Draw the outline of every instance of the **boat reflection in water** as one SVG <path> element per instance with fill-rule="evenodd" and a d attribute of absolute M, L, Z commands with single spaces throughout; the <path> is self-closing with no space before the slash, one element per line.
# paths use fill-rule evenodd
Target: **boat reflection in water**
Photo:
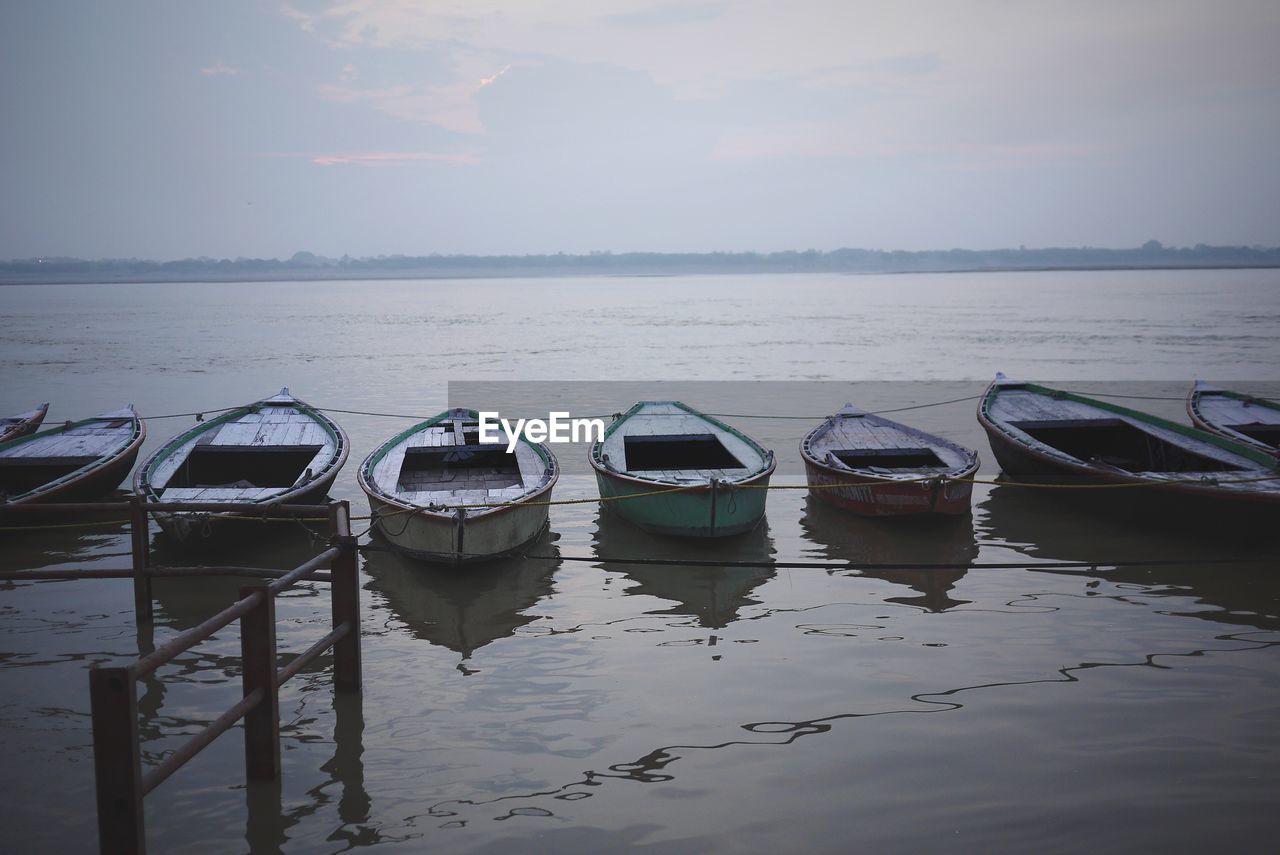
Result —
<path fill-rule="evenodd" d="M 327 547 L 327 535 L 322 533 L 325 523 L 311 523 L 321 528 L 311 529 L 296 521 L 274 521 L 261 523 L 246 523 L 235 530 L 235 537 L 215 538 L 203 542 L 198 551 L 152 526 L 151 565 L 157 567 L 206 566 L 252 567 L 285 572 L 305 563 Z M 152 581 L 152 591 L 157 607 L 157 620 L 184 631 L 202 622 L 239 599 L 240 588 L 266 582 L 250 576 L 211 576 L 165 578 L 158 576 Z M 322 595 L 327 601 L 328 593 L 326 585 Z"/>
<path fill-rule="evenodd" d="M 594 541 L 596 555 L 609 558 L 631 558 L 688 561 L 692 563 L 649 565 L 610 563 L 606 569 L 621 573 L 638 584 L 626 590 L 625 594 L 651 596 L 676 603 L 672 608 L 648 612 L 652 614 L 688 615 L 696 618 L 700 627 L 723 628 L 737 619 L 740 608 L 759 603 L 750 596 L 755 589 L 773 577 L 776 571 L 771 567 L 739 567 L 702 564 L 697 562 L 772 562 L 776 551 L 765 519 L 745 534 L 711 540 L 663 537 L 645 532 L 615 515 L 602 511 L 597 514 Z"/>
<path fill-rule="evenodd" d="M 1167 595 L 1194 599 L 1211 608 L 1179 613 L 1228 624 L 1280 630 L 1280 576 L 1275 571 L 1275 556 L 1280 553 L 1280 540 L 1274 531 L 1254 531 L 1250 537 L 1210 522 L 1200 526 L 1164 524 L 1158 531 L 1148 526 L 1135 526 L 1129 517 L 1102 515 L 1086 503 L 1065 502 L 1046 491 L 997 485 L 977 507 L 977 527 L 984 543 L 1045 561 L 1075 561 L 1097 563 L 1097 574 L 1113 582 L 1134 584 L 1168 590 Z M 1026 566 L 1038 572 L 1081 574 L 1091 570 L 1037 568 L 1031 562 Z M 1140 566 L 1115 566 L 1119 563 L 1160 561 L 1203 562 Z M 996 555 L 993 560 L 1009 560 Z"/>
<path fill-rule="evenodd" d="M 925 565 L 898 569 L 863 569 L 850 571 L 851 575 L 880 579 L 908 587 L 918 592 L 918 596 L 885 597 L 886 601 L 921 608 L 931 612 L 941 612 L 971 602 L 951 596 L 954 586 L 967 574 L 964 566 L 932 569 L 926 565 L 967 565 L 977 559 L 978 551 L 970 515 L 888 519 L 862 518 L 833 507 L 810 495 L 805 498 L 805 511 L 801 520 L 802 536 L 814 545 L 813 555 L 821 560 L 862 564 Z"/>
<path fill-rule="evenodd" d="M 379 592 L 412 635 L 462 655 L 458 670 L 469 673 L 464 663 L 475 651 L 495 641 L 512 636 L 519 629 L 537 618 L 524 613 L 552 592 L 552 578 L 561 563 L 550 534 L 545 531 L 526 545 L 529 555 L 556 555 L 555 560 L 535 560 L 515 556 L 462 567 L 425 564 L 390 551 L 372 550 L 365 554 L 364 571 L 372 578 L 366 589 Z M 386 548 L 386 541 L 376 537 L 371 545 Z"/>

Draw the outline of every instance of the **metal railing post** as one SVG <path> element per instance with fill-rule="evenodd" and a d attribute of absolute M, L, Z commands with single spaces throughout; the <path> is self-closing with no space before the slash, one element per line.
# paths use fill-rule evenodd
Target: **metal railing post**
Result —
<path fill-rule="evenodd" d="M 138 713 L 133 666 L 98 666 L 90 670 L 90 692 L 100 853 L 145 853 L 142 776 L 138 729 Z"/>
<path fill-rule="evenodd" d="M 244 719 L 244 742 L 247 778 L 257 780 L 278 778 L 280 771 L 279 706 L 278 698 L 275 605 L 275 599 L 264 587 L 250 586 L 239 589 L 241 599 L 258 594 L 263 600 L 240 618 L 243 694 L 245 698 L 260 688 L 264 691 L 261 701 L 246 713 Z"/>
<path fill-rule="evenodd" d="M 149 523 L 143 497 L 133 496 L 129 501 L 130 528 L 133 566 L 133 581 L 136 619 L 138 623 L 151 623 L 153 619 L 153 607 L 151 581 L 148 571 L 150 563 L 149 542 Z"/>
<path fill-rule="evenodd" d="M 351 536 L 349 502 L 343 501 L 329 505 L 329 522 L 332 541 L 342 552 L 332 561 L 330 595 L 331 593 L 332 624 L 335 629 L 345 622 L 349 631 L 334 643 L 334 680 L 336 692 L 360 692 L 362 680 L 361 668 L 358 557 L 356 539 Z"/>

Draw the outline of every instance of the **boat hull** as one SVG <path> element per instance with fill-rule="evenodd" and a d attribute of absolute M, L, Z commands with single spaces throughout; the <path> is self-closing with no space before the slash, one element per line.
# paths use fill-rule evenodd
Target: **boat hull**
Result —
<path fill-rule="evenodd" d="M 138 434 L 126 447 L 108 461 L 66 482 L 50 488 L 36 491 L 10 503 L 14 505 L 25 504 L 42 504 L 63 501 L 76 501 L 102 498 L 120 486 L 128 477 L 135 463 L 146 435 L 145 424 L 139 420 Z"/>
<path fill-rule="evenodd" d="M 0 429 L 0 443 L 23 437 L 34 433 L 41 425 L 47 413 L 49 404 L 45 404 L 23 417 L 17 416 L 23 420 L 9 424 L 7 428 Z"/>
<path fill-rule="evenodd" d="M 1207 416 L 1202 409 L 1202 395 L 1225 395 L 1238 400 L 1243 398 L 1267 408 L 1274 412 L 1275 407 L 1273 403 L 1250 398 L 1227 391 L 1205 387 L 1197 383 L 1188 395 L 1186 402 L 1186 410 L 1193 426 L 1199 429 L 1255 448 L 1274 457 L 1280 457 L 1280 445 L 1244 433 L 1234 428 L 1229 424 L 1223 424 Z"/>
<path fill-rule="evenodd" d="M 1089 493 L 1093 499 L 1112 499 L 1130 508 L 1140 503 L 1151 510 L 1163 512 L 1185 509 L 1199 513 L 1222 512 L 1228 514 L 1263 511 L 1269 516 L 1280 509 L 1280 491 L 1242 491 L 1216 486 L 1210 482 L 1173 484 L 1139 477 L 1128 473 L 1107 471 L 1083 464 L 1075 465 L 1038 454 L 1006 434 L 980 413 L 979 420 L 987 434 L 992 451 L 1004 474 L 1017 477 L 1034 477 L 1041 483 L 1060 484 L 1133 485 L 1126 489 L 1067 491 Z M 1249 478 L 1249 473 L 1242 473 L 1241 478 Z"/>
<path fill-rule="evenodd" d="M 862 473 L 856 473 L 823 465 L 805 457 L 807 479 L 812 495 L 823 502 L 862 516 L 882 517 L 891 516 L 945 515 L 950 516 L 968 514 L 971 508 L 972 482 L 938 478 L 928 481 L 906 481 L 874 478 Z M 966 479 L 974 474 L 971 470 L 960 475 Z"/>
<path fill-rule="evenodd" d="M 385 542 L 399 553 L 422 561 L 451 564 L 473 563 L 491 560 L 513 554 L 548 528 L 551 491 L 549 487 L 532 495 L 526 501 L 470 515 L 421 509 L 390 501 L 366 490 L 373 518 L 373 528 Z"/>
<path fill-rule="evenodd" d="M 708 484 L 687 488 L 629 478 L 596 468 L 597 482 L 603 508 L 648 532 L 671 536 L 698 538 L 728 537 L 745 533 L 756 527 L 763 518 L 769 482 L 773 469 L 772 464 L 767 471 L 739 485 L 719 483 L 714 492 Z M 626 498 L 638 494 L 638 498 Z"/>
<path fill-rule="evenodd" d="M 150 514 L 169 539 L 183 546 L 199 545 L 214 539 L 222 539 L 250 529 L 259 530 L 265 524 L 263 520 L 245 518 L 243 512 L 235 514 L 205 513 L 154 513 Z M 303 490 L 282 494 L 261 505 L 265 508 L 272 504 L 288 504 L 295 505 L 314 504 L 321 508 L 338 473 L 336 469 L 326 477 L 310 484 Z M 270 525 L 280 525 L 290 520 L 276 517 L 268 521 Z"/>

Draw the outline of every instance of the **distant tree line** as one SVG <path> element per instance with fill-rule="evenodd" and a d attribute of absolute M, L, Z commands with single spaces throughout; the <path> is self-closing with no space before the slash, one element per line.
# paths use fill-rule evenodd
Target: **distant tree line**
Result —
<path fill-rule="evenodd" d="M 471 255 L 382 256 L 329 258 L 302 251 L 286 260 L 246 258 L 228 259 L 198 258 L 170 261 L 116 259 L 38 258 L 0 261 L 0 282 L 204 281 L 570 275 L 661 275 L 713 273 L 819 272 L 856 273 L 941 272 L 1060 269 L 1280 267 L 1280 247 L 1210 246 L 1166 247 L 1154 239 L 1135 249 L 1104 249 L 1088 247 L 976 250 L 959 249 L 915 251 L 844 248 L 832 251 L 669 253 L 647 252 L 481 256 Z"/>

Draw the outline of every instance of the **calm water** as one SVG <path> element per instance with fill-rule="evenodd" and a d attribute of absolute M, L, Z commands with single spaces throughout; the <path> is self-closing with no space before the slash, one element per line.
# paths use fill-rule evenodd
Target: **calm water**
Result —
<path fill-rule="evenodd" d="M 371 552 L 362 568 L 365 687 L 362 703 L 335 702 L 323 660 L 281 692 L 284 776 L 279 786 L 244 787 L 240 733 L 226 735 L 146 799 L 149 842 L 159 852 L 516 851 L 1058 851 L 1142 849 L 1272 851 L 1280 823 L 1280 578 L 1275 541 L 1184 524 L 1163 525 L 1048 496 L 980 486 L 972 518 L 934 527 L 860 521 L 811 505 L 799 489 L 771 493 L 765 527 L 732 542 L 712 546 L 655 540 L 582 504 L 555 508 L 541 554 L 560 558 L 444 572 Z M 612 413 L 644 394 L 675 392 L 707 410 L 747 413 L 823 414 L 849 399 L 874 409 L 974 395 L 996 370 L 1088 390 L 1178 398 L 1195 375 L 1275 395 L 1280 372 L 1280 271 L 1199 271 L 858 277 L 807 276 L 267 284 L 0 287 L 1 413 L 52 400 L 51 422 L 135 403 L 144 416 L 204 410 L 255 400 L 285 385 L 319 407 L 432 415 L 453 395 L 482 396 L 544 414 L 554 398 Z M 136 630 L 127 581 L 0 584 L 0 826 L 11 851 L 93 851 L 95 836 L 87 676 L 93 662 L 135 656 L 234 600 L 242 579 L 158 582 L 155 632 Z M 155 762 L 239 696 L 235 629 L 221 634 L 139 686 L 146 762 Z M 118 565 L 129 545 L 119 525 L 83 530 L 0 535 L 3 569 Z M 599 565 L 595 554 L 783 561 L 1014 562 L 1018 569 L 878 572 Z M 304 585 L 279 603 L 281 651 L 300 651 L 325 630 L 327 593 Z M 337 414 L 355 447 L 333 494 L 366 511 L 353 477 L 358 462 L 407 420 Z M 988 478 L 997 474 L 969 401 L 901 416 L 980 450 Z M 289 567 L 311 554 L 306 536 L 289 530 L 274 541 L 227 547 L 217 560 Z M 735 423 L 780 453 L 780 484 L 798 484 L 794 449 L 808 421 L 745 419 Z M 595 494 L 580 448 L 562 447 L 561 499 Z M 1113 562 L 1170 557 L 1208 560 L 1244 556 L 1250 563 L 1125 569 Z M 152 420 L 145 454 L 193 420 Z M 1036 569 L 1053 560 L 1099 561 L 1096 571 Z M 1137 402 L 1137 406 L 1183 419 L 1179 400 Z M 515 381 L 631 381 L 515 387 Z M 164 560 L 183 560 L 156 536 Z"/>

